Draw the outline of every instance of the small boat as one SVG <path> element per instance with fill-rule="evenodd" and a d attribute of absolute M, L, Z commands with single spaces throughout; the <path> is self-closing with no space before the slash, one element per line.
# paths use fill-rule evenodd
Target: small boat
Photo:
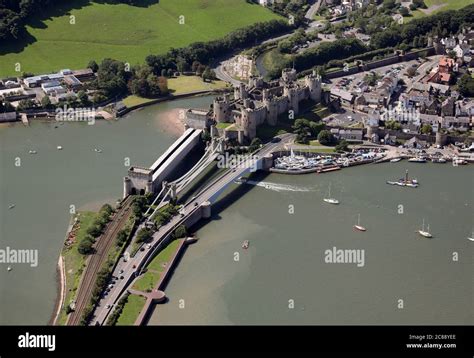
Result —
<path fill-rule="evenodd" d="M 469 239 L 467 240 L 474 241 L 474 230 L 471 235 L 472 236 L 467 238 Z"/>
<path fill-rule="evenodd" d="M 61 150 L 64 148 L 61 146 L 57 146 L 57 150 Z"/>
<path fill-rule="evenodd" d="M 394 158 L 389 161 L 392 163 L 394 163 L 399 162 L 403 159 L 400 157 L 396 158 Z"/>
<path fill-rule="evenodd" d="M 10 204 L 8 208 L 11 209 L 13 209 L 15 206 L 15 204 Z"/>
<path fill-rule="evenodd" d="M 408 161 L 414 163 L 425 163 L 427 162 L 425 158 L 421 157 L 413 157 L 408 160 Z"/>
<path fill-rule="evenodd" d="M 94 151 L 98 153 L 102 153 L 102 150 L 100 149 L 95 148 Z"/>
<path fill-rule="evenodd" d="M 249 247 L 249 241 L 247 240 L 245 240 L 242 245 L 243 250 L 244 249 L 248 249 Z"/>
<path fill-rule="evenodd" d="M 418 183 L 417 179 L 409 179 L 408 174 L 408 170 L 406 170 L 406 173 L 405 178 L 402 178 L 397 181 L 387 181 L 387 184 L 392 185 L 394 185 L 406 187 L 411 187 L 415 188 L 418 187 L 419 183 Z"/>
<path fill-rule="evenodd" d="M 9 272 L 12 270 L 11 266 L 8 266 L 7 269 L 8 273 Z"/>
<path fill-rule="evenodd" d="M 468 163 L 467 161 L 457 157 L 453 157 L 453 166 L 462 165 L 467 165 Z"/>
<path fill-rule="evenodd" d="M 336 205 L 340 203 L 339 202 L 337 199 L 331 197 L 331 183 L 329 184 L 328 197 L 323 199 L 325 202 Z"/>
<path fill-rule="evenodd" d="M 35 150 L 29 150 L 29 154 L 37 154 L 37 151 Z"/>
<path fill-rule="evenodd" d="M 442 158 L 433 158 L 432 161 L 432 163 L 445 163 L 447 162 L 446 159 Z"/>
<path fill-rule="evenodd" d="M 357 224 L 353 226 L 356 230 L 364 232 L 366 231 L 366 228 L 360 225 L 360 214 L 358 214 L 358 217 Z"/>
<path fill-rule="evenodd" d="M 425 223 L 423 218 L 423 220 L 422 229 L 417 231 L 420 235 L 426 238 L 431 238 L 433 237 L 431 233 L 429 231 L 429 224 L 426 231 L 425 230 Z"/>

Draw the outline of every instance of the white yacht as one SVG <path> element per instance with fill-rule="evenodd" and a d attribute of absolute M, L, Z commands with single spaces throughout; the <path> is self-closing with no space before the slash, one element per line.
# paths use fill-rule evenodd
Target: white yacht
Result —
<path fill-rule="evenodd" d="M 337 199 L 331 197 L 331 183 L 329 184 L 328 197 L 323 199 L 325 202 L 336 205 L 340 203 L 339 202 Z"/>
<path fill-rule="evenodd" d="M 360 214 L 358 214 L 358 217 L 357 224 L 353 226 L 356 230 L 364 232 L 366 231 L 366 228 L 360 225 Z"/>
<path fill-rule="evenodd" d="M 431 233 L 429 231 L 429 226 L 428 224 L 427 228 L 425 232 L 425 223 L 423 218 L 422 229 L 417 232 L 422 236 L 427 238 L 431 238 L 433 237 Z"/>

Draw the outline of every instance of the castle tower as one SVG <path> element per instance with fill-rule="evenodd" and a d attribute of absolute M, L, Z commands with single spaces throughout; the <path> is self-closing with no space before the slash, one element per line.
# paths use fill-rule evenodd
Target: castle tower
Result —
<path fill-rule="evenodd" d="M 293 110 L 295 115 L 298 114 L 299 110 L 299 101 L 297 89 L 295 86 L 285 86 L 284 89 L 284 96 L 287 97 L 288 101 L 288 108 L 289 110 Z"/>
<path fill-rule="evenodd" d="M 441 41 L 438 37 L 435 37 L 433 40 L 433 46 L 437 55 L 443 55 L 447 52 L 445 52 L 445 48 Z"/>
<path fill-rule="evenodd" d="M 123 197 L 123 198 L 127 197 L 130 193 L 132 188 L 132 184 L 130 178 L 128 177 L 124 177 Z"/>
<path fill-rule="evenodd" d="M 267 90 L 263 90 L 263 103 L 266 108 L 267 115 L 266 116 L 266 120 L 268 124 L 274 126 L 277 124 L 278 116 L 278 104 L 276 99 L 270 98 L 270 97 Z"/>
<path fill-rule="evenodd" d="M 218 123 L 222 122 L 226 122 L 228 119 L 229 107 L 230 103 L 229 98 L 228 96 L 224 96 L 224 98 L 220 97 L 218 97 L 214 100 L 213 105 L 214 118 Z"/>
<path fill-rule="evenodd" d="M 245 107 L 242 111 L 242 125 L 244 133 L 244 136 L 251 140 L 256 137 L 256 122 L 254 119 L 254 111 L 250 109 L 246 108 Z"/>
<path fill-rule="evenodd" d="M 305 77 L 305 83 L 308 88 L 309 92 L 309 95 L 310 99 L 318 103 L 321 102 L 321 92 L 322 94 L 321 80 L 320 76 L 317 75 L 315 71 L 313 71 L 313 73 Z"/>
<path fill-rule="evenodd" d="M 295 69 L 293 68 L 286 68 L 282 70 L 282 80 L 286 83 L 292 82 L 296 80 L 297 78 L 297 74 Z"/>
<path fill-rule="evenodd" d="M 236 100 L 241 99 L 246 99 L 248 96 L 247 90 L 245 84 L 241 82 L 239 85 L 239 86 L 234 87 L 234 97 Z"/>

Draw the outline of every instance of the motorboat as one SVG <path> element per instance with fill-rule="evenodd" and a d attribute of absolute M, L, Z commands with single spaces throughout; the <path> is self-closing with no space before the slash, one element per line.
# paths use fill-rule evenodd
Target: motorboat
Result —
<path fill-rule="evenodd" d="M 95 148 L 94 151 L 98 153 L 102 153 L 102 150 L 100 149 Z"/>
<path fill-rule="evenodd" d="M 414 163 L 425 163 L 427 162 L 425 158 L 421 157 L 413 157 L 408 160 L 408 161 Z"/>
<path fill-rule="evenodd" d="M 432 163 L 445 163 L 447 162 L 446 159 L 442 158 L 433 158 L 432 161 Z"/>
<path fill-rule="evenodd" d="M 243 250 L 244 249 L 248 249 L 249 247 L 249 241 L 247 240 L 245 240 L 242 245 Z"/>
<path fill-rule="evenodd" d="M 339 202 L 337 199 L 331 197 L 331 183 L 329 184 L 328 197 L 323 199 L 325 202 L 336 205 L 340 203 Z"/>
<path fill-rule="evenodd" d="M 463 165 L 467 165 L 469 163 L 465 160 L 457 157 L 453 157 L 453 166 Z"/>
<path fill-rule="evenodd" d="M 399 162 L 403 159 L 400 157 L 396 158 L 394 158 L 389 161 L 392 163 L 394 163 Z"/>
<path fill-rule="evenodd" d="M 57 146 L 57 150 L 61 150 L 64 148 L 61 146 Z"/>
<path fill-rule="evenodd" d="M 15 206 L 15 204 L 10 204 L 8 208 L 11 209 L 13 209 Z"/>
<path fill-rule="evenodd" d="M 406 187 L 411 187 L 415 188 L 419 186 L 417 179 L 409 179 L 408 174 L 408 170 L 406 170 L 406 173 L 405 178 L 401 178 L 397 181 L 387 181 L 387 184 L 392 185 L 394 185 Z"/>
<path fill-rule="evenodd" d="M 433 237 L 431 233 L 429 231 L 429 226 L 428 224 L 427 228 L 425 232 L 425 223 L 423 218 L 423 220 L 422 229 L 417 231 L 420 235 L 426 238 L 431 238 Z"/>
<path fill-rule="evenodd" d="M 12 270 L 11 266 L 8 266 L 7 269 L 8 273 L 9 272 Z"/>
<path fill-rule="evenodd" d="M 359 231 L 365 232 L 366 230 L 366 228 L 360 225 L 360 214 L 358 214 L 358 217 L 357 224 L 353 226 L 354 228 L 355 229 Z"/>
<path fill-rule="evenodd" d="M 37 154 L 37 151 L 35 150 L 29 150 L 29 154 Z"/>

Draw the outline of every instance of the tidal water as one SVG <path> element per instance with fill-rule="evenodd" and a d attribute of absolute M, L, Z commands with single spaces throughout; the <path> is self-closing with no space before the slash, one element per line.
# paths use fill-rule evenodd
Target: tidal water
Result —
<path fill-rule="evenodd" d="M 150 324 L 459 324 L 473 324 L 473 243 L 466 238 L 472 236 L 474 195 L 472 188 L 474 173 L 473 166 L 460 167 L 438 164 L 414 164 L 406 162 L 361 166 L 326 174 L 297 176 L 273 175 L 257 177 L 246 184 L 235 184 L 233 190 L 214 211 L 213 220 L 198 230 L 199 241 L 188 248 L 166 290 L 168 303 L 156 306 Z M 363 266 L 356 263 L 326 263 L 325 252 L 334 249 L 355 249 L 364 251 Z M 385 180 L 395 180 L 404 175 L 406 169 L 422 183 L 419 188 L 401 188 L 386 185 Z M 423 218 L 434 236 L 433 240 L 422 238 L 414 231 L 421 228 Z M 329 183 L 332 183 L 332 196 L 341 201 L 337 207 L 322 201 L 327 195 Z M 353 230 L 359 213 L 361 224 L 368 229 L 365 233 Z M 250 240 L 250 248 L 244 251 L 241 247 L 243 240 Z M 239 261 L 235 260 L 235 252 L 239 253 Z"/>
<path fill-rule="evenodd" d="M 472 236 L 474 195 L 472 188 L 474 166 L 460 166 L 401 163 L 361 166 L 327 174 L 298 176 L 270 175 L 253 177 L 248 184 L 234 184 L 213 209 L 214 216 L 211 221 L 197 229 L 198 241 L 187 249 L 166 289 L 169 302 L 156 307 L 149 324 L 473 324 L 473 243 L 466 238 Z M 172 108 L 208 107 L 213 97 L 201 97 L 162 104 L 135 112 L 117 122 L 97 122 L 92 126 L 76 123 L 63 124 L 37 122 L 27 128 L 22 125 L 0 126 L 0 248 L 38 249 L 39 267 L 18 264 L 8 273 L 6 264 L 0 264 L 0 324 L 47 324 L 54 308 L 57 290 L 56 266 L 70 218 L 70 206 L 74 205 L 77 210 L 96 209 L 105 202 L 113 202 L 122 196 L 122 179 L 126 172 L 125 159 L 130 158 L 131 165 L 149 165 L 173 142 L 174 136 L 162 130 Z M 364 253 L 364 263 L 360 268 L 354 263 L 325 263 L 325 250 L 340 249 L 357 249 Z M 406 169 L 422 183 L 418 189 L 387 186 L 384 181 L 401 177 Z M 414 231 L 421 228 L 423 218 L 435 237 L 430 240 L 419 237 Z M 322 202 L 332 183 L 332 195 L 342 202 L 338 207 Z M 367 232 L 355 232 L 352 228 L 359 213 Z M 248 251 L 241 248 L 244 239 L 251 241 Z M 28 154 L 28 150 L 37 150 L 37 155 Z M 22 165 L 14 166 L 18 157 Z"/>
<path fill-rule="evenodd" d="M 115 122 L 96 121 L 94 125 L 83 123 L 32 122 L 29 128 L 20 124 L 0 126 L 0 248 L 31 249 L 38 250 L 39 265 L 35 268 L 25 264 L 12 265 L 12 271 L 7 272 L 7 264 L 0 264 L 0 324 L 47 324 L 53 311 L 57 293 L 56 272 L 57 262 L 71 217 L 70 210 L 72 204 L 76 210 L 95 210 L 106 202 L 114 203 L 123 193 L 123 178 L 127 173 L 126 159 L 133 165 L 149 166 L 162 154 L 175 139 L 174 135 L 163 130 L 169 126 L 165 121 L 169 120 L 169 111 L 173 109 L 208 105 L 212 101 L 212 97 L 203 97 L 165 103 L 134 112 Z M 38 154 L 29 154 L 29 150 L 36 150 Z M 16 205 L 12 210 L 8 208 L 10 204 Z M 56 150 L 57 146 L 62 146 L 64 150 Z M 102 153 L 94 152 L 97 147 Z"/>

